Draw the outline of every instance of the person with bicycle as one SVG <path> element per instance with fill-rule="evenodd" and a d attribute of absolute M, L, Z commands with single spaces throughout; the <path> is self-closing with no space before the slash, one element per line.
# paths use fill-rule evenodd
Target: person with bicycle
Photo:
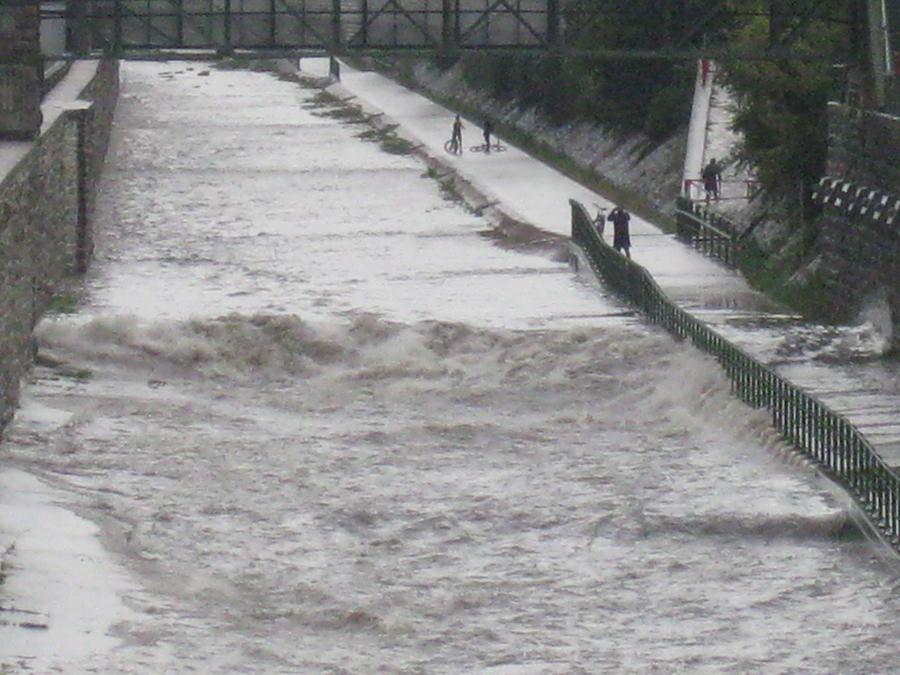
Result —
<path fill-rule="evenodd" d="M 623 208 L 617 206 L 607 215 L 607 220 L 613 223 L 613 248 L 618 252 L 624 251 L 624 256 L 630 260 L 630 234 L 629 230 L 630 214 Z"/>
<path fill-rule="evenodd" d="M 457 153 L 461 152 L 462 148 L 462 130 L 464 127 L 459 114 L 457 114 L 452 125 L 451 146 L 452 152 Z"/>
<path fill-rule="evenodd" d="M 483 126 L 483 135 L 485 143 L 484 149 L 486 154 L 489 154 L 491 150 L 491 144 L 490 140 L 493 128 L 491 121 L 489 119 L 485 119 Z"/>
<path fill-rule="evenodd" d="M 711 196 L 717 202 L 720 198 L 720 188 L 722 179 L 721 172 L 721 168 L 716 159 L 712 158 L 708 164 L 702 170 L 701 176 L 706 195 L 706 203 L 709 204 Z"/>

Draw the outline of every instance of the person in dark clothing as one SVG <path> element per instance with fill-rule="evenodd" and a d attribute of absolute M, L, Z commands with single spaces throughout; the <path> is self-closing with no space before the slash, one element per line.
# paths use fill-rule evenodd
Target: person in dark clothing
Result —
<path fill-rule="evenodd" d="M 456 114 L 452 128 L 452 134 L 451 141 L 454 152 L 459 152 L 462 148 L 462 134 L 463 124 L 460 115 Z"/>
<path fill-rule="evenodd" d="M 607 220 L 613 223 L 613 248 L 618 252 L 624 251 L 625 256 L 630 260 L 630 234 L 629 230 L 630 214 L 622 208 L 617 206 L 608 215 Z"/>
<path fill-rule="evenodd" d="M 483 135 L 485 143 L 485 152 L 490 154 L 491 144 L 490 140 L 493 128 L 491 121 L 486 119 L 483 126 Z"/>
<path fill-rule="evenodd" d="M 701 176 L 706 194 L 706 201 L 708 204 L 711 198 L 719 201 L 719 189 L 721 181 L 721 170 L 715 158 L 712 158 L 703 170 Z"/>

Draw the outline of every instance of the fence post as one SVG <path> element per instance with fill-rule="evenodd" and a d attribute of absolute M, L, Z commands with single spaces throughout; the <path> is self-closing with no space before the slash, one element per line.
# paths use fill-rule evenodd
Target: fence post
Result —
<path fill-rule="evenodd" d="M 222 50 L 222 54 L 229 55 L 233 53 L 232 24 L 232 0 L 225 0 L 224 7 L 224 23 L 223 27 L 224 35 L 224 44 Z"/>
<path fill-rule="evenodd" d="M 118 57 L 122 52 L 122 40 L 123 42 L 122 30 L 123 12 L 121 0 L 115 1 L 114 10 L 113 45 L 112 46 L 114 55 Z"/>
<path fill-rule="evenodd" d="M 67 32 L 67 50 L 79 56 L 87 54 L 91 48 L 91 41 L 89 31 L 89 23 L 87 19 L 87 8 L 85 2 L 68 2 L 66 5 L 67 16 L 66 21 L 70 28 Z"/>
<path fill-rule="evenodd" d="M 86 141 L 88 108 L 70 111 L 74 117 L 77 129 L 76 158 L 77 168 L 76 172 L 77 198 L 76 237 L 76 257 L 74 263 L 75 270 L 79 273 L 87 272 L 92 247 L 88 219 L 88 191 L 87 180 L 88 176 L 87 157 L 87 146 Z"/>
<path fill-rule="evenodd" d="M 342 18 L 341 13 L 342 11 L 341 0 L 332 0 L 332 17 L 331 31 L 332 43 L 331 48 L 332 52 L 340 52 L 342 45 L 342 34 L 341 23 Z"/>

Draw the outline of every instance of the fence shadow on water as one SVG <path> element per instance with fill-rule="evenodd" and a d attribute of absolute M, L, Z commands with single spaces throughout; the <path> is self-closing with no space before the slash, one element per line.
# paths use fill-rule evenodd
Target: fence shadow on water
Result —
<path fill-rule="evenodd" d="M 797 451 L 818 464 L 823 473 L 845 489 L 860 506 L 869 523 L 895 551 L 900 551 L 900 478 L 895 470 L 886 463 L 854 425 L 819 401 L 762 364 L 668 299 L 651 275 L 643 267 L 619 254 L 598 235 L 586 210 L 578 201 L 570 200 L 572 216 L 572 238 L 584 251 L 595 273 L 652 321 L 660 325 L 678 338 L 688 340 L 695 346 L 716 358 L 731 381 L 732 392 L 751 407 L 767 409 L 771 414 L 772 425 Z"/>

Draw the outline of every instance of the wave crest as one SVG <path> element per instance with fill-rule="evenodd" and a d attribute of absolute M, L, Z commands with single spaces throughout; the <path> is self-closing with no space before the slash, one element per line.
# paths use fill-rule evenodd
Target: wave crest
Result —
<path fill-rule="evenodd" d="M 163 366 L 194 370 L 209 374 L 307 375 L 336 370 L 348 371 L 355 377 L 372 380 L 399 377 L 467 376 L 508 381 L 539 378 L 549 383 L 595 377 L 604 371 L 625 370 L 639 358 L 666 351 L 661 337 L 624 335 L 622 330 L 590 328 L 558 331 L 516 331 L 475 327 L 459 323 L 429 322 L 407 325 L 364 314 L 343 322 L 312 322 L 294 315 L 231 315 L 211 319 L 147 322 L 128 316 L 97 317 L 84 320 L 62 317 L 42 322 L 36 334 L 41 351 L 63 360 L 113 364 L 130 367 Z"/>

